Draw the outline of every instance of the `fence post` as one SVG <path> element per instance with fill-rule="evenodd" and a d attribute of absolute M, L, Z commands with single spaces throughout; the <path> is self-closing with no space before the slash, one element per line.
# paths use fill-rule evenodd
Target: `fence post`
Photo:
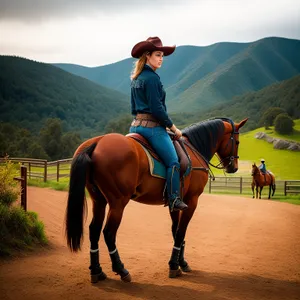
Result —
<path fill-rule="evenodd" d="M 284 194 L 286 197 L 287 193 L 287 181 L 284 181 Z"/>
<path fill-rule="evenodd" d="M 29 177 L 29 179 L 31 179 L 31 164 L 29 161 L 28 165 Z"/>
<path fill-rule="evenodd" d="M 47 180 L 47 161 L 45 161 L 44 164 L 44 182 L 48 181 Z"/>
<path fill-rule="evenodd" d="M 209 177 L 209 193 L 211 193 L 211 177 Z"/>
<path fill-rule="evenodd" d="M 57 182 L 59 182 L 59 171 L 60 165 L 59 161 L 57 161 Z"/>
<path fill-rule="evenodd" d="M 242 177 L 240 177 L 240 194 L 242 194 Z"/>
<path fill-rule="evenodd" d="M 22 206 L 24 210 L 27 211 L 27 170 L 26 166 L 21 166 L 21 176 L 22 180 L 21 181 L 21 208 Z"/>

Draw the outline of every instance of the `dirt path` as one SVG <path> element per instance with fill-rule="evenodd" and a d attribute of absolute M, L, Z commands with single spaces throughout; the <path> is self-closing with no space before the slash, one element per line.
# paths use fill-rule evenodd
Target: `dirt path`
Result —
<path fill-rule="evenodd" d="M 0 298 L 4 300 L 9 299 L 46 299 L 53 300 L 64 299 L 193 299 L 209 300 L 240 299 L 300 299 L 300 207 L 283 203 L 232 196 L 202 195 L 186 236 L 186 258 L 194 271 L 179 278 L 168 279 L 168 262 L 172 249 L 171 224 L 166 208 L 142 205 L 132 202 L 126 208 L 118 236 L 118 248 L 122 259 L 132 276 L 132 283 L 124 283 L 112 272 L 108 253 L 101 234 L 101 264 L 109 278 L 92 286 L 89 275 L 89 261 L 88 222 L 85 227 L 85 240 L 82 253 L 72 255 L 65 246 L 63 224 L 67 193 L 30 187 L 28 191 L 28 209 L 38 212 L 40 219 L 44 222 L 50 243 L 49 247 L 12 260 L 0 261 Z"/>

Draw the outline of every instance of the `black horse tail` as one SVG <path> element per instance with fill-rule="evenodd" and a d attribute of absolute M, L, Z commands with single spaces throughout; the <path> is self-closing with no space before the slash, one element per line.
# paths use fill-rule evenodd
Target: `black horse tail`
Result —
<path fill-rule="evenodd" d="M 85 189 L 87 173 L 89 169 L 91 162 L 91 156 L 97 144 L 98 143 L 93 143 L 78 154 L 74 157 L 71 165 L 70 178 L 68 199 L 66 211 L 66 234 L 67 244 L 71 251 L 77 252 L 81 247 L 82 240 L 83 236 L 83 222 L 84 216 L 86 209 L 86 204 Z"/>

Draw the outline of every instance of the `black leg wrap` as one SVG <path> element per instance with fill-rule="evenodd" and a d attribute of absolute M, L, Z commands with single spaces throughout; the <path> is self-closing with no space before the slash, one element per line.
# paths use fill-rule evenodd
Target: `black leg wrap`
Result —
<path fill-rule="evenodd" d="M 179 257 L 179 263 L 180 267 L 185 267 L 189 264 L 184 260 L 184 254 L 185 244 L 185 240 L 182 244 Z"/>
<path fill-rule="evenodd" d="M 99 282 L 97 281 L 102 280 L 106 279 L 107 276 L 106 275 L 102 270 L 99 263 L 99 251 L 95 252 L 90 252 L 90 268 L 89 266 L 91 278 L 91 282 L 94 283 Z"/>
<path fill-rule="evenodd" d="M 177 249 L 173 248 L 171 257 L 169 262 L 169 266 L 171 270 L 177 270 L 179 266 L 179 261 L 180 249 Z"/>
<path fill-rule="evenodd" d="M 118 251 L 117 251 L 112 254 L 110 254 L 111 259 L 112 263 L 112 268 L 113 272 L 114 272 L 119 275 L 123 278 L 127 276 L 128 276 L 129 272 L 124 268 L 124 264 L 121 261 Z"/>

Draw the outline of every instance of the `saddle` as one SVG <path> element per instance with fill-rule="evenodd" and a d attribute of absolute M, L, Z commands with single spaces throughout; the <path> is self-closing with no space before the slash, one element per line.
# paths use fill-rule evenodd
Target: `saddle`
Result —
<path fill-rule="evenodd" d="M 173 142 L 176 151 L 178 156 L 178 158 L 180 165 L 180 176 L 181 178 L 189 174 L 189 173 L 191 169 L 191 160 L 189 156 L 182 140 L 181 139 L 177 140 L 173 139 L 174 135 L 172 132 L 168 132 Z M 145 138 L 141 135 L 137 133 L 130 133 L 125 136 L 127 136 L 135 140 L 148 150 L 152 157 L 159 161 L 163 163 L 159 156 L 157 154 L 152 147 Z"/>

